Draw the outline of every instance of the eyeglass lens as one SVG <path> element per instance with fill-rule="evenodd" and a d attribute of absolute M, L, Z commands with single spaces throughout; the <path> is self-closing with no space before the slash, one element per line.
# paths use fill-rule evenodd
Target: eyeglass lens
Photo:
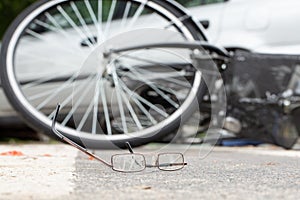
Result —
<path fill-rule="evenodd" d="M 164 154 L 159 154 L 158 159 L 158 165 L 159 169 L 166 171 L 173 171 L 181 169 L 184 167 L 184 158 L 182 154 L 178 153 L 162 153 Z"/>

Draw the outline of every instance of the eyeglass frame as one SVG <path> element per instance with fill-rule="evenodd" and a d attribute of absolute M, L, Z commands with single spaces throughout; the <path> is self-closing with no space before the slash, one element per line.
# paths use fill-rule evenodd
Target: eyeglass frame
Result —
<path fill-rule="evenodd" d="M 147 168 L 156 168 L 156 166 L 159 170 L 166 171 L 174 171 L 181 170 L 188 163 L 184 162 L 184 157 L 182 153 L 178 153 L 172 152 L 168 153 L 166 152 L 157 154 L 157 158 L 155 162 L 155 165 L 147 165 L 145 155 L 140 153 L 134 153 L 134 152 L 129 142 L 125 143 L 130 153 L 116 154 L 112 155 L 111 158 L 111 163 L 109 163 L 103 159 L 96 155 L 67 137 L 57 130 L 55 126 L 56 124 L 57 118 L 60 108 L 60 104 L 57 104 L 57 105 L 54 116 L 52 120 L 52 124 L 51 129 L 52 131 L 58 138 L 74 147 L 91 157 L 109 167 L 113 170 L 117 172 L 130 173 L 140 172 L 145 170 Z M 128 155 L 132 155 L 133 154 L 142 156 L 145 163 L 143 169 L 134 171 L 126 171 L 116 170 L 113 165 L 113 158 L 116 156 Z M 166 155 L 168 154 L 173 154 L 180 155 L 182 158 L 182 163 L 180 163 L 181 167 L 177 169 L 171 170 L 162 169 L 159 164 L 159 157 L 162 155 Z"/>

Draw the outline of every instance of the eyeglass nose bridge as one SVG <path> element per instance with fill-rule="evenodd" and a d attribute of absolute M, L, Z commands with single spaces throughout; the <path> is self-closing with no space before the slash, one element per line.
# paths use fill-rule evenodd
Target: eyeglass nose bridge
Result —
<path fill-rule="evenodd" d="M 148 158 L 150 157 L 144 155 L 146 160 L 146 167 L 149 168 L 156 168 L 154 167 L 158 168 L 159 166 L 159 161 L 158 156 L 159 154 L 155 155 L 151 155 L 151 158 Z M 148 159 L 149 162 L 147 162 L 147 157 Z"/>

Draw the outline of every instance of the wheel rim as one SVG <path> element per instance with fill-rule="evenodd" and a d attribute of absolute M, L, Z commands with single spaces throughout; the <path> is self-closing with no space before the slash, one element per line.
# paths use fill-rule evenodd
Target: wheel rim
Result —
<path fill-rule="evenodd" d="M 55 72 L 53 76 L 44 76 L 47 78 L 43 78 L 33 81 L 20 80 L 23 78 L 18 78 L 18 74 L 17 70 L 21 67 L 14 67 L 14 64 L 18 66 L 18 58 L 18 52 L 21 51 L 20 44 L 25 43 L 21 36 L 26 26 L 38 15 L 40 15 L 45 10 L 47 10 L 51 7 L 60 3 L 67 2 L 62 0 L 58 0 L 56 1 L 51 1 L 46 3 L 38 9 L 26 17 L 18 27 L 13 35 L 7 51 L 7 73 L 10 85 L 15 95 L 23 106 L 38 119 L 43 123 L 50 127 L 51 122 L 50 118 L 52 113 L 48 117 L 38 110 L 41 109 L 52 99 L 51 97 L 49 101 L 49 96 L 56 96 L 58 91 L 54 89 L 42 92 L 33 96 L 25 91 L 26 88 L 34 87 L 54 79 L 59 79 L 64 77 L 57 77 Z M 73 29 L 81 38 L 81 44 L 87 43 L 87 47 L 91 47 L 96 38 L 89 37 L 81 37 L 83 36 L 80 32 L 88 34 L 89 27 L 84 25 L 84 24 L 80 19 L 80 12 L 78 8 L 76 13 L 76 6 L 78 2 L 77 0 L 76 3 L 70 3 L 70 8 L 72 8 L 81 25 L 81 31 L 76 30 L 75 26 L 73 27 L 70 19 L 68 20 L 67 14 L 63 7 L 58 7 L 57 10 L 66 20 Z M 189 31 L 183 26 L 181 21 L 176 18 L 173 14 L 156 4 L 150 1 L 148 2 L 135 0 L 134 3 L 140 3 L 133 15 L 133 20 L 141 5 L 145 4 L 144 7 L 154 8 L 165 14 L 169 19 L 173 20 L 172 22 L 178 26 L 188 40 L 193 40 L 193 39 Z M 47 102 L 41 103 L 38 105 L 33 105 L 31 104 L 34 99 L 46 94 L 48 92 Z M 71 128 L 60 126 L 59 128 L 65 133 L 69 135 L 78 136 L 77 132 Z M 103 139 L 102 136 L 87 134 L 83 134 L 79 136 L 91 139 L 108 140 L 107 136 Z M 27 34 L 36 39 L 41 39 L 41 34 L 34 32 L 31 30 L 27 30 Z M 50 15 L 45 15 L 47 19 L 51 22 L 52 26 L 47 28 L 50 29 L 59 27 L 55 23 L 55 18 L 48 17 Z M 199 73 L 193 84 L 196 90 L 200 84 L 201 76 Z M 128 139 L 128 136 L 120 136 L 113 138 L 109 138 L 109 140 L 120 139 Z M 41 20 L 35 21 L 35 23 L 45 28 L 46 25 Z M 87 2 L 91 3 L 91 1 L 80 1 L 86 5 L 87 10 L 89 10 Z M 109 11 L 111 13 L 112 7 L 116 1 L 112 1 Z M 22 87 L 19 87 L 19 83 L 23 81 Z M 108 14 L 107 19 L 108 18 L 112 14 Z M 147 136 L 147 131 L 143 134 Z M 173 120 L 172 118 L 168 118 L 168 120 Z M 13 48 L 18 45 L 17 49 Z M 67 81 L 71 81 L 70 77 Z M 50 92 L 54 90 L 54 94 Z M 128 1 L 125 5 L 128 6 Z M 72 78 L 75 80 L 76 76 Z M 65 33 L 59 33 L 63 35 Z M 176 117 L 178 117 L 177 113 Z"/>

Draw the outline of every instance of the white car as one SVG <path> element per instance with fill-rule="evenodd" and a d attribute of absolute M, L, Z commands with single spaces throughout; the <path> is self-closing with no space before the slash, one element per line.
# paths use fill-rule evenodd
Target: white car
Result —
<path fill-rule="evenodd" d="M 298 26 L 300 19 L 300 11 L 299 13 L 300 4 L 300 0 L 189 0 L 184 3 L 185 6 L 193 6 L 188 8 L 192 15 L 199 20 L 209 22 L 209 26 L 206 31 L 208 37 L 211 43 L 225 47 L 236 47 L 245 48 L 256 52 L 269 53 L 300 54 L 300 26 Z"/>

